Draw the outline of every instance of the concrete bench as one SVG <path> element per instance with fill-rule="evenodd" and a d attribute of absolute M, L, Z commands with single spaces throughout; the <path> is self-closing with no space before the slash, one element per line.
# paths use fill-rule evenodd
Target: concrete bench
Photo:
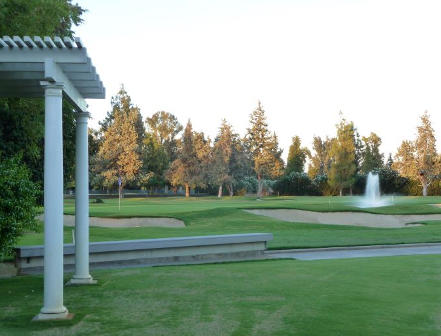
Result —
<path fill-rule="evenodd" d="M 273 235 L 268 233 L 255 233 L 251 234 L 220 235 L 172 238 L 96 242 L 90 243 L 90 269 L 113 268 L 135 266 L 146 266 L 167 265 L 216 262 L 244 260 L 263 257 L 268 241 L 273 240 Z M 18 274 L 37 274 L 43 272 L 44 258 L 44 245 L 24 246 L 15 248 L 15 265 L 18 270 Z M 64 244 L 64 271 L 73 271 L 75 262 L 75 246 L 71 244 Z"/>

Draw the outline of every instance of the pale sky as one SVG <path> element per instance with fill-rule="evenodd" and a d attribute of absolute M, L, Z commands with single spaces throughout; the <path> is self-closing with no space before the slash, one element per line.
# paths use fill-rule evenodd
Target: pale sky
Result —
<path fill-rule="evenodd" d="M 85 23 L 75 29 L 77 36 L 81 37 L 106 88 L 107 99 L 103 100 L 88 100 L 93 119 L 90 124 L 95 129 L 111 108 L 110 100 L 123 83 L 134 104 L 140 107 L 143 118 L 161 110 L 174 114 L 184 126 L 190 118 L 196 131 L 202 131 L 213 139 L 224 117 L 242 137 L 249 126 L 249 116 L 260 100 L 266 113 L 270 131 L 277 132 L 286 159 L 292 136 L 300 135 L 303 146 L 311 147 L 313 136 L 335 136 L 340 110 L 348 121 L 353 121 L 362 137 L 376 132 L 383 139 L 382 152 L 395 154 L 402 140 L 413 140 L 422 114 L 428 109 L 437 137 L 441 135 L 441 1 L 417 0 L 413 1 L 399 0 L 359 1 L 353 0 L 145 0 L 73 0 L 90 11 L 84 15 Z"/>

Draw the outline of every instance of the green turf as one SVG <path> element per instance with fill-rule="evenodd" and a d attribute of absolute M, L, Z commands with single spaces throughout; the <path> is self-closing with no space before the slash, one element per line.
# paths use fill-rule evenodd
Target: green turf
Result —
<path fill-rule="evenodd" d="M 104 204 L 91 204 L 90 209 L 91 216 L 114 217 L 168 216 L 181 219 L 186 223 L 186 228 L 153 228 L 149 227 L 127 228 L 110 228 L 90 227 L 90 241 L 96 241 L 158 238 L 260 232 L 269 232 L 274 234 L 274 240 L 268 244 L 270 249 L 340 246 L 435 242 L 441 242 L 441 222 L 429 222 L 424 226 L 393 229 L 299 223 L 290 223 L 244 212 L 242 208 L 295 208 L 322 211 L 360 211 L 364 210 L 348 205 L 355 200 L 350 197 L 306 197 L 266 198 L 258 202 L 253 198 L 238 197 L 218 199 L 214 197 L 205 198 L 160 198 L 124 199 L 121 211 L 118 211 L 118 199 L 105 200 Z M 441 209 L 430 204 L 441 203 L 441 197 L 401 197 L 394 199 L 395 205 L 388 207 L 366 209 L 371 212 L 386 213 L 441 213 Z M 27 235 L 20 240 L 20 245 L 37 245 L 43 243 L 43 233 Z M 74 202 L 68 199 L 65 203 L 65 213 L 74 214 Z M 72 242 L 71 228 L 65 227 L 65 243 Z"/>
<path fill-rule="evenodd" d="M 117 199 L 104 199 L 105 203 L 98 204 L 90 203 L 90 215 L 97 217 L 112 217 L 116 218 L 149 216 L 170 217 L 175 217 L 183 213 L 222 208 L 251 209 L 255 208 L 272 209 L 299 209 L 324 212 L 335 211 L 358 211 L 382 214 L 420 214 L 441 213 L 441 209 L 431 204 L 441 204 L 441 197 L 394 197 L 393 205 L 385 207 L 361 209 L 357 207 L 357 201 L 360 197 L 269 197 L 258 200 L 254 197 L 225 197 L 221 198 L 213 197 L 195 197 L 191 198 L 177 197 L 169 198 L 133 198 L 123 199 L 120 211 Z M 74 214 L 75 206 L 74 200 L 65 200 L 65 214 Z"/>
<path fill-rule="evenodd" d="M 441 335 L 441 258 L 437 256 L 403 256 L 395 257 L 309 261 L 283 260 L 204 265 L 125 269 L 92 272 L 99 280 L 98 285 L 82 287 L 65 287 L 64 301 L 69 310 L 76 314 L 74 321 L 30 323 L 31 318 L 41 309 L 43 297 L 43 282 L 41 276 L 27 276 L 0 280 L 0 335 L 260 335 Z"/>

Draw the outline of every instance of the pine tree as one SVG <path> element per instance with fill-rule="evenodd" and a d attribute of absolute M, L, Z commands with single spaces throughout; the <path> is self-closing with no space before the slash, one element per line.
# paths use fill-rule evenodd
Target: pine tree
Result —
<path fill-rule="evenodd" d="M 292 144 L 290 145 L 285 173 L 285 175 L 289 175 L 289 173 L 294 172 L 304 172 L 305 165 L 307 157 L 311 155 L 307 147 L 301 147 L 301 140 L 299 136 L 292 137 Z"/>
<path fill-rule="evenodd" d="M 250 116 L 251 127 L 247 129 L 247 133 L 245 138 L 246 148 L 250 156 L 254 170 L 257 176 L 258 186 L 257 197 L 262 197 L 263 183 L 263 178 L 274 178 L 279 176 L 282 174 L 283 166 L 283 161 L 281 157 L 282 150 L 278 149 L 278 140 L 275 134 L 271 135 L 268 129 L 268 125 L 266 119 L 265 112 L 262 107 L 260 101 L 258 101 L 258 107 L 254 110 Z"/>
<path fill-rule="evenodd" d="M 206 141 L 202 133 L 197 133 L 193 132 L 192 125 L 189 119 L 185 128 L 177 154 L 177 159 L 173 161 L 166 175 L 173 186 L 185 185 L 186 197 L 190 197 L 190 188 L 194 188 L 198 186 L 202 187 L 206 185 L 205 172 L 204 164 L 201 160 L 206 158 L 208 154 Z"/>
<path fill-rule="evenodd" d="M 165 150 L 168 156 L 170 161 L 176 160 L 176 155 L 178 144 L 178 139 L 175 137 L 183 130 L 183 126 L 179 123 L 176 117 L 172 114 L 168 112 L 162 111 L 158 111 L 149 118 L 148 116 L 146 119 L 146 124 L 148 128 L 149 132 L 153 133 Z"/>
<path fill-rule="evenodd" d="M 423 196 L 427 196 L 427 190 L 429 185 L 437 178 L 441 171 L 440 162 L 440 158 L 436 150 L 436 140 L 434 130 L 431 125 L 430 116 L 426 110 L 421 117 L 421 125 L 417 127 L 417 137 L 415 141 L 403 141 L 397 152 L 393 166 L 402 176 L 414 179 L 418 179 L 421 184 Z"/>
<path fill-rule="evenodd" d="M 311 151 L 309 154 L 310 163 L 308 167 L 308 175 L 311 179 L 322 175 L 327 174 L 331 167 L 332 160 L 330 154 L 332 146 L 334 140 L 327 137 L 323 140 L 318 136 L 314 136 L 312 149 L 315 154 L 311 154 Z"/>
<path fill-rule="evenodd" d="M 348 123 L 343 117 L 340 112 L 340 122 L 337 126 L 337 137 L 333 144 L 331 151 L 331 155 L 333 161 L 329 175 L 329 182 L 331 186 L 340 189 L 340 195 L 342 195 L 344 188 L 350 188 L 351 193 L 352 195 L 352 187 L 355 181 L 355 176 L 357 168 L 356 162 L 355 133 L 353 122 Z"/>
<path fill-rule="evenodd" d="M 244 171 L 243 167 L 245 163 L 244 150 L 238 134 L 234 133 L 231 125 L 224 119 L 223 119 L 217 136 L 214 143 L 213 150 L 212 163 L 210 171 L 210 179 L 212 184 L 219 187 L 218 197 L 222 197 L 222 192 L 223 184 L 226 184 L 229 191 L 230 198 L 232 197 L 234 192 L 234 186 L 244 175 Z"/>
<path fill-rule="evenodd" d="M 104 187 L 109 188 L 115 187 L 119 178 L 121 178 L 123 185 L 130 184 L 137 185 L 143 178 L 141 170 L 142 166 L 141 154 L 144 135 L 144 131 L 139 127 L 143 126 L 142 119 L 139 108 L 132 106 L 130 98 L 122 86 L 117 96 L 112 98 L 112 112 L 108 113 L 108 117 L 104 129 L 102 143 L 92 169 L 96 173 L 101 176 Z"/>
<path fill-rule="evenodd" d="M 364 173 L 368 173 L 374 170 L 382 167 L 383 165 L 384 154 L 380 153 L 380 149 L 379 148 L 382 142 L 379 136 L 372 132 L 369 137 L 363 137 L 362 139 L 364 143 L 364 148 L 362 152 L 362 160 L 361 169 Z"/>
<path fill-rule="evenodd" d="M 154 133 L 147 132 L 144 141 L 144 149 L 142 154 L 143 164 L 147 172 L 147 176 L 148 178 L 145 183 L 142 183 L 146 188 L 163 187 L 167 182 L 165 178 L 165 173 L 169 166 L 169 162 L 167 154 L 165 150 L 157 138 Z"/>
<path fill-rule="evenodd" d="M 101 132 L 105 133 L 110 126 L 114 123 L 114 120 L 117 114 L 123 113 L 127 116 L 131 115 L 131 119 L 133 120 L 135 131 L 137 135 L 137 143 L 140 148 L 142 147 L 145 134 L 145 129 L 139 107 L 133 105 L 130 97 L 125 89 L 123 84 L 121 84 L 120 89 L 117 94 L 118 95 L 112 97 L 111 100 L 112 110 L 108 112 L 106 117 L 102 122 L 98 122 L 101 127 Z"/>

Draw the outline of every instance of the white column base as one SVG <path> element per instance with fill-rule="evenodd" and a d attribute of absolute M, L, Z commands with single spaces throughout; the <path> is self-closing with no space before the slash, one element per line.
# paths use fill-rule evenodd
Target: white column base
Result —
<path fill-rule="evenodd" d="M 32 321 L 37 321 L 56 320 L 69 320 L 73 318 L 74 314 L 69 314 L 67 309 L 66 308 L 65 312 L 57 313 L 45 313 L 41 312 L 37 315 L 34 317 Z"/>
<path fill-rule="evenodd" d="M 74 276 L 73 277 L 71 280 L 66 283 L 66 285 L 85 285 L 96 284 L 98 280 L 94 280 L 92 276 L 88 275 L 90 276 L 86 278 L 78 278 Z"/>

